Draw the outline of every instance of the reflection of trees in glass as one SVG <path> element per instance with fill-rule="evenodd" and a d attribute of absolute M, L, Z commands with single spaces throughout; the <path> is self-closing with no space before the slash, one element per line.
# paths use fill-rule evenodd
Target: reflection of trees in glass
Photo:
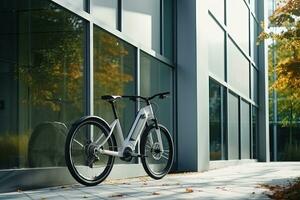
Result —
<path fill-rule="evenodd" d="M 18 131 L 19 136 L 15 139 L 19 141 L 18 146 L 10 145 L 10 148 L 17 148 L 21 150 L 14 156 L 20 158 L 19 167 L 38 167 L 62 165 L 62 162 L 57 162 L 58 159 L 63 160 L 64 140 L 66 131 L 61 134 L 60 127 L 65 125 L 54 121 L 61 121 L 65 123 L 72 119 L 77 119 L 82 112 L 84 63 L 84 30 L 85 26 L 84 21 L 67 11 L 47 1 L 42 1 L 34 0 L 26 3 L 31 6 L 27 9 L 16 8 L 16 16 L 11 20 L 16 20 L 16 29 L 18 37 L 18 46 L 15 50 L 18 54 L 17 74 L 19 90 L 14 92 L 18 92 L 18 97 L 22 103 L 18 106 L 19 123 Z M 42 126 L 46 121 L 50 126 Z M 55 124 L 59 124 L 59 126 L 54 127 Z M 13 138 L 16 136 L 9 135 Z"/>
<path fill-rule="evenodd" d="M 27 132 L 23 134 L 19 135 L 20 134 L 9 132 L 5 132 L 7 133 L 1 133 L 0 136 L 0 169 L 7 169 L 12 168 L 19 167 L 19 165 L 22 161 L 26 161 L 27 157 L 27 152 L 29 137 L 30 134 Z"/>
<path fill-rule="evenodd" d="M 109 94 L 116 95 L 122 95 L 126 94 L 133 95 L 135 94 L 135 84 L 134 77 L 135 71 L 136 49 L 132 46 L 100 28 L 94 26 L 94 40 L 93 44 L 94 58 L 94 98 L 94 113 L 109 121 L 114 119 L 110 105 L 107 102 L 100 100 L 100 96 Z M 116 103 L 118 116 L 123 130 L 124 138 L 129 131 L 131 124 L 134 119 L 135 104 L 125 100 L 121 100 Z M 117 159 L 116 163 L 121 163 L 124 161 Z M 132 159 L 132 163 L 136 163 L 136 159 Z"/>
<path fill-rule="evenodd" d="M 124 89 L 126 84 L 133 81 L 132 75 L 125 73 L 123 68 L 124 68 L 122 61 L 124 57 L 129 55 L 129 54 L 123 42 L 119 39 L 100 29 L 97 29 L 97 31 L 94 31 L 94 62 L 95 66 L 94 73 L 94 85 L 95 97 L 99 97 L 105 94 L 110 94 L 123 95 Z"/>
<path fill-rule="evenodd" d="M 31 38 L 29 52 L 30 50 L 31 63 L 21 64 L 18 66 L 20 77 L 28 86 L 30 88 L 31 98 L 32 105 L 38 105 L 46 107 L 50 107 L 53 111 L 60 111 L 63 102 L 71 102 L 79 109 L 81 108 L 83 77 L 83 30 L 83 21 L 77 17 L 63 10 L 58 8 L 52 4 L 46 6 L 45 8 L 26 13 L 32 21 L 27 23 L 31 30 L 30 34 Z"/>
<path fill-rule="evenodd" d="M 209 109 L 209 113 L 210 133 L 210 159 L 213 160 L 218 160 L 222 159 L 221 139 L 222 135 L 221 130 L 221 92 L 221 88 L 218 84 L 213 81 L 210 80 Z"/>

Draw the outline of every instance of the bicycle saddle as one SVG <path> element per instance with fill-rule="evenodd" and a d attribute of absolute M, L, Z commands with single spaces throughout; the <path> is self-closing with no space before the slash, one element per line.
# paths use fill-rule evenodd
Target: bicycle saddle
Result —
<path fill-rule="evenodd" d="M 123 98 L 120 96 L 106 95 L 102 96 L 101 95 L 101 99 L 103 100 L 110 101 L 108 102 L 114 101 L 120 98 Z"/>

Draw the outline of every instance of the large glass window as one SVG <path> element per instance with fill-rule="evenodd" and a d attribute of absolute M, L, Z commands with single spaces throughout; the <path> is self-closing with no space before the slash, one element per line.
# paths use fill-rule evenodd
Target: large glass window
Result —
<path fill-rule="evenodd" d="M 241 120 L 240 124 L 241 128 L 241 132 L 240 136 L 241 136 L 240 140 L 241 146 L 241 159 L 250 159 L 250 107 L 249 103 L 245 102 L 246 101 L 241 101 L 241 110 L 240 112 L 241 116 Z"/>
<path fill-rule="evenodd" d="M 91 0 L 91 13 L 93 16 L 94 17 L 105 24 L 114 28 L 117 29 L 118 9 L 118 0 Z"/>
<path fill-rule="evenodd" d="M 209 90 L 209 106 L 210 134 L 210 160 L 223 160 L 227 158 L 227 140 L 224 127 L 225 123 L 225 108 L 224 110 L 225 97 L 224 99 L 225 93 L 223 87 L 214 81 L 210 79 Z"/>
<path fill-rule="evenodd" d="M 252 159 L 257 159 L 258 143 L 258 112 L 256 107 L 252 106 L 252 143 L 251 141 L 252 147 Z"/>
<path fill-rule="evenodd" d="M 249 51 L 249 11 L 244 1 L 242 0 L 227 0 L 227 25 L 230 31 L 230 33 L 234 38 L 236 41 L 248 55 Z"/>
<path fill-rule="evenodd" d="M 254 102 L 258 103 L 258 72 L 256 68 L 252 66 L 251 69 L 251 97 Z"/>
<path fill-rule="evenodd" d="M 170 92 L 171 96 L 165 99 L 161 99 L 157 98 L 153 100 L 153 108 L 156 116 L 157 116 L 159 123 L 160 123 L 167 127 L 171 134 L 173 135 L 173 97 L 172 99 L 173 91 L 173 86 L 172 72 L 172 68 L 147 54 L 141 51 L 140 60 L 141 68 L 140 73 L 141 83 L 140 88 L 142 96 L 151 96 L 157 93 L 164 92 Z"/>
<path fill-rule="evenodd" d="M 98 27 L 94 25 L 94 114 L 98 115 L 111 122 L 115 119 L 114 118 L 111 105 L 100 99 L 102 95 L 136 95 L 136 76 L 135 72 L 136 66 L 136 48 Z M 131 101 L 123 99 L 116 103 L 118 113 L 125 138 L 129 131 L 135 116 L 135 104 Z"/>
<path fill-rule="evenodd" d="M 251 25 L 251 55 L 252 59 L 256 64 L 257 66 L 258 64 L 258 50 L 259 46 L 257 45 L 259 24 L 257 22 L 253 16 L 251 15 L 250 21 Z"/>
<path fill-rule="evenodd" d="M 225 78 L 225 68 L 224 64 L 225 60 L 225 35 L 223 29 L 210 17 L 209 16 L 208 26 L 207 28 L 209 32 L 214 34 L 208 34 L 208 57 L 209 71 L 216 75 L 217 76 L 222 80 L 226 79 Z"/>
<path fill-rule="evenodd" d="M 224 10 L 225 12 L 224 0 L 209 0 L 207 1 L 209 4 L 209 9 L 216 18 L 222 23 L 224 23 Z"/>
<path fill-rule="evenodd" d="M 229 93 L 228 96 L 228 159 L 230 160 L 239 159 L 239 101 L 238 97 L 231 93 Z"/>
<path fill-rule="evenodd" d="M 250 4 L 251 10 L 254 12 L 252 13 L 256 13 L 257 10 L 256 5 L 257 7 L 256 3 L 257 5 L 257 0 L 250 0 Z"/>
<path fill-rule="evenodd" d="M 0 101 L 2 105 L 0 109 L 0 169 L 11 168 L 38 167 L 60 166 L 64 165 L 64 147 L 67 128 L 73 121 L 84 114 L 84 81 L 84 48 L 85 34 L 84 30 L 85 24 L 83 20 L 49 1 L 31 0 L 18 1 L 12 0 L 1 1 L 0 43 Z"/>
<path fill-rule="evenodd" d="M 139 42 L 145 46 L 154 50 L 157 52 L 160 52 L 160 38 L 161 28 L 160 24 L 161 16 L 160 11 L 161 7 L 160 4 L 160 0 L 123 0 L 123 32 L 135 40 Z"/>
<path fill-rule="evenodd" d="M 86 1 L 88 0 L 64 0 L 67 5 L 69 4 L 72 5 L 72 6 L 86 11 L 87 9 L 87 3 Z"/>
<path fill-rule="evenodd" d="M 228 67 L 227 72 L 228 77 L 227 78 L 230 85 L 237 89 L 249 98 L 250 92 L 249 90 L 250 88 L 249 63 L 249 62 L 234 44 L 231 40 L 228 40 L 227 44 L 228 44 L 227 48 L 228 52 L 227 67 Z"/>

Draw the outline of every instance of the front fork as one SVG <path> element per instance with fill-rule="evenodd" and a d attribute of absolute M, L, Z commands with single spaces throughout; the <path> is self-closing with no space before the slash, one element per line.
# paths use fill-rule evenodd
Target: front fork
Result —
<path fill-rule="evenodd" d="M 154 118 L 153 121 L 155 126 L 155 130 L 157 138 L 159 145 L 161 153 L 162 152 L 164 151 L 162 141 L 161 132 L 159 127 L 158 124 L 157 118 Z M 153 142 L 152 135 L 150 140 L 152 140 L 152 144 Z"/>
<path fill-rule="evenodd" d="M 156 129 L 159 129 L 158 122 L 157 118 L 154 118 L 153 121 Z"/>

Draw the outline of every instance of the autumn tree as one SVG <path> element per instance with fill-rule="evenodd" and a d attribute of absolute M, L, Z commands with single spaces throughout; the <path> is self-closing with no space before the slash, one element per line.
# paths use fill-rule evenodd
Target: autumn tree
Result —
<path fill-rule="evenodd" d="M 270 24 L 269 31 L 265 31 L 260 35 L 260 39 L 272 39 L 273 42 L 269 50 L 270 54 L 274 53 L 276 57 L 272 59 L 269 59 L 269 65 L 270 75 L 276 74 L 276 79 L 274 80 L 270 77 L 271 80 L 270 85 L 270 91 L 275 90 L 278 94 L 278 108 L 280 120 L 285 127 L 289 127 L 290 133 L 289 143 L 292 144 L 292 137 L 293 127 L 298 126 L 297 122 L 300 118 L 300 0 L 282 0 L 277 2 L 279 6 L 269 18 Z"/>

